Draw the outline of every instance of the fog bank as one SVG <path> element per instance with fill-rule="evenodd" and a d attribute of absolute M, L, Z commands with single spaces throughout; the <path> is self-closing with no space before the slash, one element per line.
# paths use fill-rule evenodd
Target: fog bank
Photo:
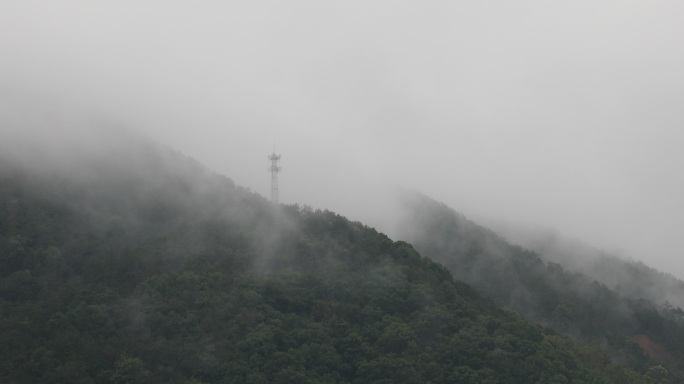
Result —
<path fill-rule="evenodd" d="M 36 102 L 77 115 L 105 115 L 175 148 L 260 193 L 269 195 L 268 155 L 274 148 L 282 154 L 281 201 L 337 210 L 346 215 L 381 226 L 384 206 L 392 207 L 383 185 L 398 185 L 423 192 L 469 215 L 539 224 L 684 277 L 683 244 L 679 223 L 683 214 L 684 181 L 681 174 L 684 110 L 677 105 L 684 95 L 684 30 L 681 20 L 682 2 L 608 1 L 553 3 L 538 1 L 467 3 L 435 2 L 428 4 L 398 1 L 323 3 L 311 1 L 277 2 L 201 2 L 166 1 L 99 3 L 72 1 L 54 3 L 9 0 L 0 4 L 0 100 Z M 53 137 L 78 135 L 60 125 Z M 32 130 L 27 122 L 11 129 Z"/>

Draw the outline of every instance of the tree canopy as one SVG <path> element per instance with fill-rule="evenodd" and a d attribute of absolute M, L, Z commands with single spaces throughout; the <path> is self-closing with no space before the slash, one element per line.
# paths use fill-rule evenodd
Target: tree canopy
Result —
<path fill-rule="evenodd" d="M 523 320 L 515 311 L 501 309 L 466 284 L 455 280 L 445 267 L 418 253 L 410 243 L 392 240 L 378 231 L 331 212 L 296 206 L 274 206 L 261 197 L 179 155 L 146 145 L 126 152 L 125 164 L 111 160 L 88 159 L 94 171 L 87 174 L 39 174 L 3 161 L 0 165 L 0 346 L 0 381 L 23 383 L 397 383 L 653 383 L 672 379 L 665 366 L 629 367 L 612 360 L 604 352 Z M 517 268 L 534 268 L 539 262 L 531 255 Z M 652 327 L 668 327 L 653 313 Z"/>

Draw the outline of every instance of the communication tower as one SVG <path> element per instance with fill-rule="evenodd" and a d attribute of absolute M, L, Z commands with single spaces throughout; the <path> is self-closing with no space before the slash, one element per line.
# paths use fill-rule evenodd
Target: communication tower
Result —
<path fill-rule="evenodd" d="M 268 158 L 271 162 L 271 166 L 269 168 L 271 175 L 271 202 L 275 204 L 279 204 L 278 179 L 278 174 L 281 170 L 281 167 L 278 166 L 278 162 L 282 155 L 276 155 L 275 150 Z"/>

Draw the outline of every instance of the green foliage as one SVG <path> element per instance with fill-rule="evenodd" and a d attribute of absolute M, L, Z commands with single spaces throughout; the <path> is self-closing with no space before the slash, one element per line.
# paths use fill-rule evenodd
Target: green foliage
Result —
<path fill-rule="evenodd" d="M 645 373 L 654 360 L 668 369 L 668 381 L 684 382 L 684 320 L 681 309 L 666 305 L 658 306 L 647 300 L 625 298 L 603 285 L 580 274 L 567 272 L 557 263 L 543 261 L 537 254 L 510 244 L 494 233 L 468 220 L 444 205 L 418 195 L 405 195 L 405 201 L 411 221 L 403 224 L 408 229 L 403 237 L 411 241 L 421 253 L 445 265 L 455 277 L 473 285 L 479 292 L 495 301 L 498 305 L 516 310 L 527 320 L 537 323 L 580 341 L 592 343 L 605 349 L 617 360 L 625 362 Z M 635 335 L 643 335 L 666 351 L 657 356 L 647 356 L 634 340 Z M 631 379 L 613 373 L 609 378 L 619 376 L 628 383 Z"/>
<path fill-rule="evenodd" d="M 600 351 L 571 341 L 522 320 L 515 312 L 501 310 L 464 284 L 453 280 L 446 268 L 420 255 L 408 243 L 391 241 L 387 236 L 331 212 L 295 206 L 274 207 L 265 200 L 217 176 L 197 176 L 197 169 L 187 165 L 169 166 L 152 153 L 129 173 L 99 163 L 97 178 L 83 181 L 30 178 L 18 173 L 3 173 L 0 182 L 0 308 L 0 381 L 16 383 L 82 382 L 87 383 L 504 383 L 638 383 L 666 377 L 655 367 L 644 376 L 612 363 Z M 529 256 L 524 263 L 534 266 L 539 262 Z M 560 315 L 575 310 L 571 307 L 557 309 Z M 193 171 L 178 175 L 177 168 Z"/>

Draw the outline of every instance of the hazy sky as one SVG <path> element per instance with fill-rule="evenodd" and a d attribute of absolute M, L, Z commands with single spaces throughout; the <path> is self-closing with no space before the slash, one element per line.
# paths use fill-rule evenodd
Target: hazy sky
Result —
<path fill-rule="evenodd" d="M 684 202 L 684 150 L 684 2 L 679 0 L 495 1 L 32 1 L 0 0 L 0 101 L 6 104 L 18 99 L 59 109 L 109 116 L 183 152 L 267 197 L 270 191 L 266 157 L 274 147 L 282 154 L 281 201 L 334 209 L 354 219 L 375 220 L 381 184 L 386 182 L 420 190 L 469 215 L 544 225 L 684 277 Z"/>

